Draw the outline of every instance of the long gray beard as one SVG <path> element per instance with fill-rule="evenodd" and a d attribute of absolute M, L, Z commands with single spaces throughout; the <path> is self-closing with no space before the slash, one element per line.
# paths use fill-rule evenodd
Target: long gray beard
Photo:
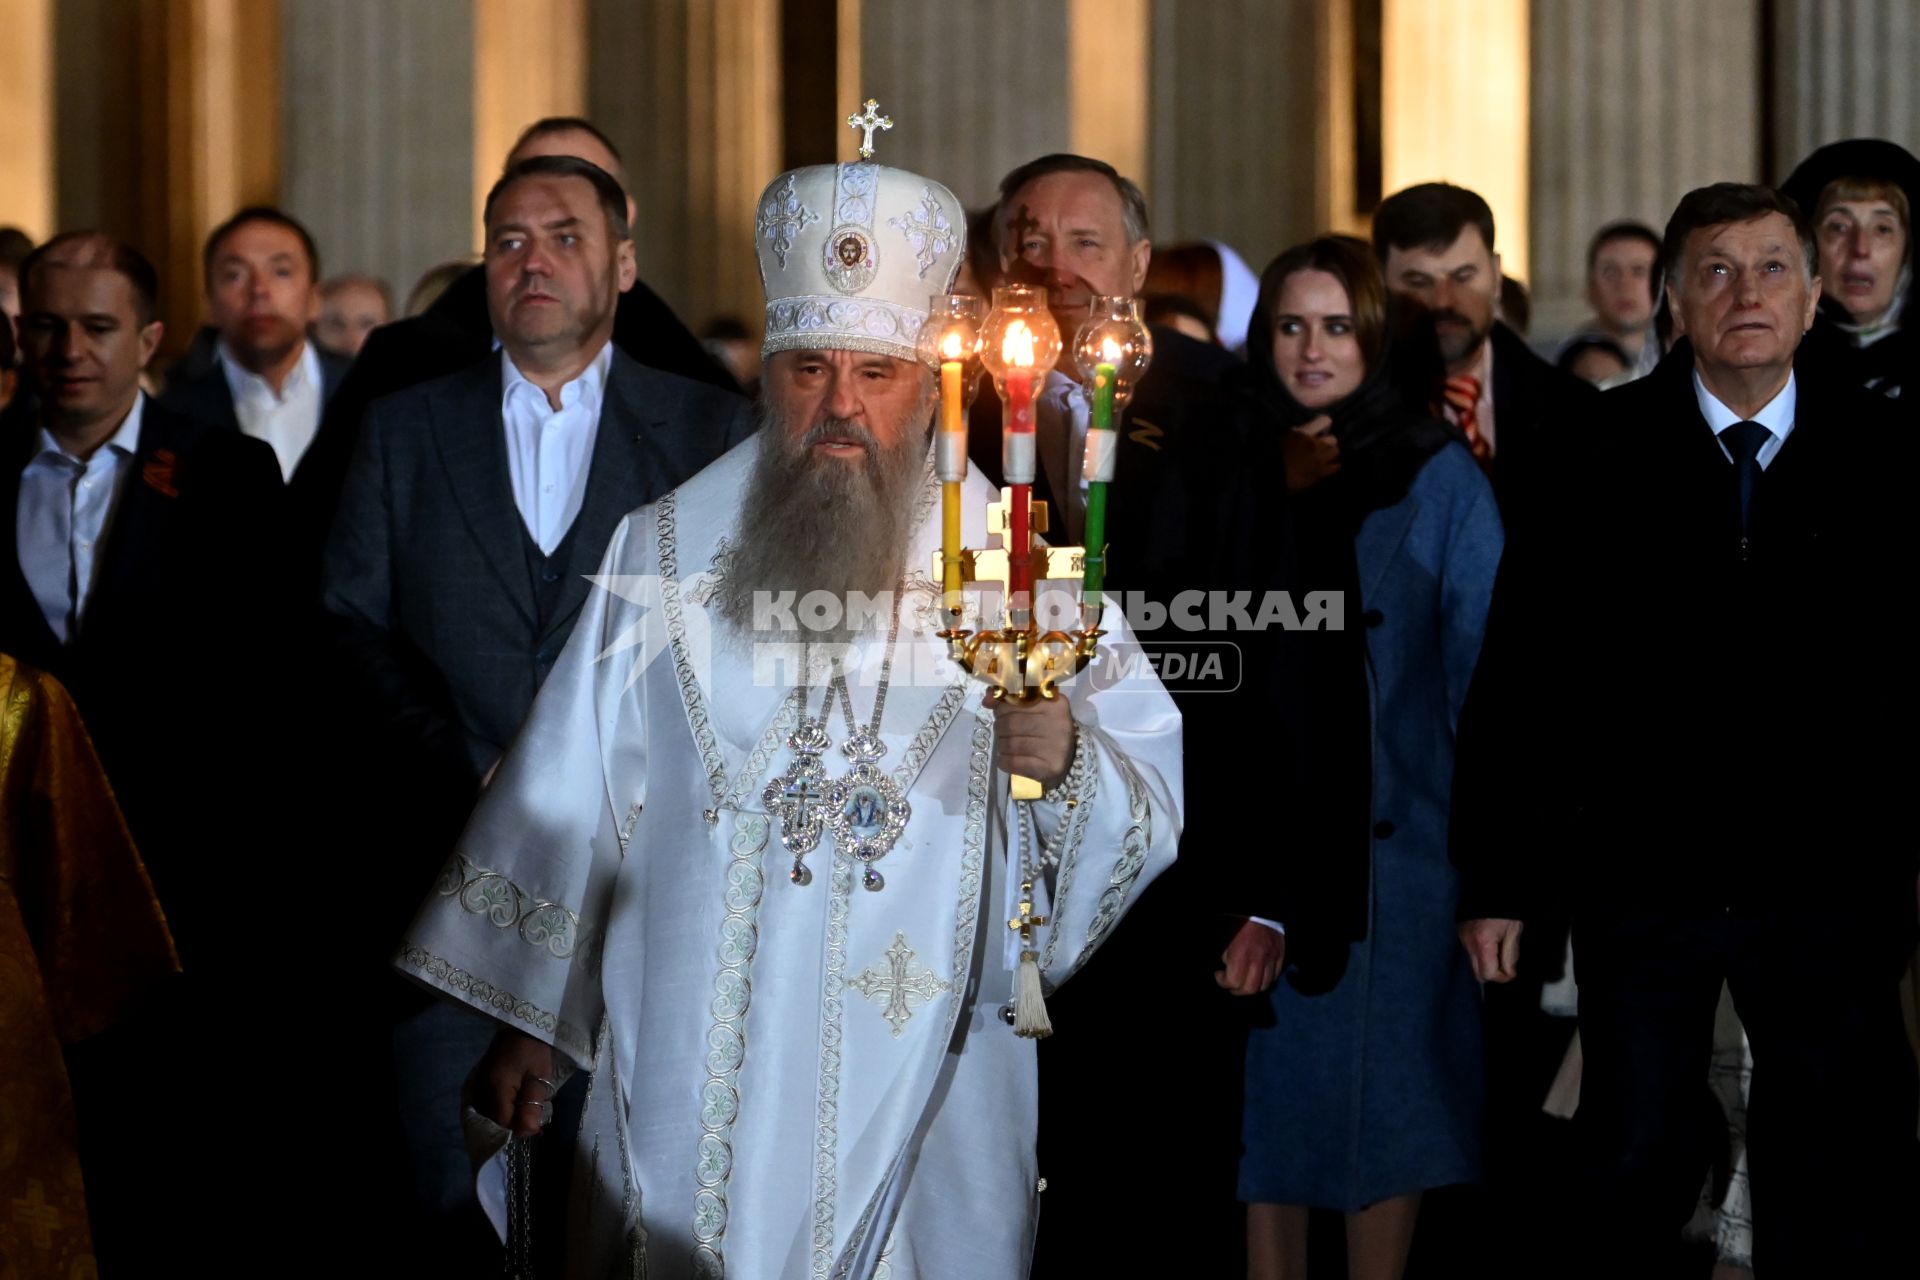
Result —
<path fill-rule="evenodd" d="M 738 635 L 755 642 L 841 646 L 863 631 L 886 626 L 911 536 L 913 510 L 925 469 L 926 425 L 931 404 L 924 401 L 887 448 L 860 424 L 828 419 L 796 439 L 772 405 L 762 407 L 759 454 L 743 502 L 739 544 L 718 601 L 719 613 Z M 817 454 L 814 445 L 827 438 L 854 438 L 866 444 L 867 459 L 853 465 Z M 801 606 L 809 597 L 834 599 L 838 607 L 811 614 Z M 865 608 L 861 602 L 885 597 L 885 610 Z M 785 610 L 768 607 L 785 597 Z"/>

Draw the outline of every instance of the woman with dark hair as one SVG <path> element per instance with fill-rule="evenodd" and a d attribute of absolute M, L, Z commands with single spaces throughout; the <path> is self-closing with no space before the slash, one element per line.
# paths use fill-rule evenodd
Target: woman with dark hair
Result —
<path fill-rule="evenodd" d="M 1482 1090 L 1478 991 L 1454 930 L 1455 877 L 1446 847 L 1455 722 L 1479 653 L 1503 533 L 1491 488 L 1456 428 L 1429 416 L 1401 387 L 1418 384 L 1390 339 L 1387 294 L 1373 253 L 1360 241 L 1326 237 L 1287 251 L 1265 271 L 1248 341 L 1254 388 L 1282 431 L 1320 432 L 1338 445 L 1338 466 L 1291 498 L 1301 587 L 1343 592 L 1345 628 L 1287 635 L 1281 656 L 1302 696 L 1300 795 L 1277 856 L 1286 859 L 1285 977 L 1271 991 L 1272 1023 L 1250 1033 L 1239 1197 L 1248 1204 L 1249 1275 L 1259 1280 L 1305 1277 L 1308 1209 L 1345 1213 L 1350 1275 L 1358 1280 L 1402 1275 L 1423 1190 L 1479 1179 Z"/>
<path fill-rule="evenodd" d="M 1818 249 L 1821 286 L 1820 314 L 1802 347 L 1802 358 L 1823 362 L 1850 381 L 1897 399 L 1920 375 L 1920 325 L 1908 324 L 1907 313 L 1913 270 L 1912 212 L 1920 196 L 1920 160 L 1898 144 L 1879 139 L 1854 139 L 1823 146 L 1806 158 L 1780 188 L 1808 215 Z"/>

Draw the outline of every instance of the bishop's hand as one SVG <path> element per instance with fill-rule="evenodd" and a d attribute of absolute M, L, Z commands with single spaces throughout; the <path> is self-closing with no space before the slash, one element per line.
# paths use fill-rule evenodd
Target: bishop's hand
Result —
<path fill-rule="evenodd" d="M 1063 782 L 1072 763 L 1075 740 L 1074 719 L 1064 696 L 1023 702 L 987 700 L 995 715 L 995 764 L 1002 771 L 1034 779 L 1048 790 Z"/>
<path fill-rule="evenodd" d="M 514 1029 L 503 1027 L 466 1083 L 467 1101 L 484 1116 L 519 1136 L 539 1135 L 552 1116 L 551 1098 L 556 1090 L 554 1051 L 550 1045 Z"/>

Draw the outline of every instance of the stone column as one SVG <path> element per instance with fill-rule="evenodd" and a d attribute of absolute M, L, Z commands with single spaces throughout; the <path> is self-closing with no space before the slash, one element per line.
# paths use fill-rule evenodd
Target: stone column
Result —
<path fill-rule="evenodd" d="M 279 12 L 273 0 L 156 0 L 136 5 L 107 0 L 75 0 L 55 6 L 53 39 L 56 220 L 62 229 L 97 228 L 133 243 L 154 262 L 161 281 L 160 315 L 167 325 L 164 354 L 183 350 L 201 315 L 200 245 L 208 230 L 243 204 L 276 199 L 280 139 L 274 86 L 279 64 Z"/>
<path fill-rule="evenodd" d="M 38 242 L 55 232 L 56 202 L 54 183 L 54 106 L 56 69 L 53 38 L 54 16 L 52 0 L 15 0 L 4 8 L 10 35 L 0 43 L 0 225 L 19 226 Z"/>
<path fill-rule="evenodd" d="M 1027 0 L 978 0 L 963 6 L 939 6 L 920 0 L 866 0 L 861 4 L 858 85 L 842 84 L 840 96 L 855 110 L 860 99 L 875 97 L 897 126 L 876 138 L 876 158 L 940 178 L 972 210 L 994 202 L 999 179 L 1016 166 L 1046 153 L 1069 150 L 1072 143 L 1068 5 Z"/>
<path fill-rule="evenodd" d="M 288 211 L 308 225 L 320 246 L 324 273 L 366 272 L 389 280 L 401 304 L 415 280 L 430 266 L 471 253 L 474 231 L 474 7 L 442 0 L 281 0 L 283 50 L 281 198 Z"/>
<path fill-rule="evenodd" d="M 1532 67 L 1529 201 L 1532 248 L 1533 337 L 1543 343 L 1568 333 L 1585 319 L 1585 251 L 1592 233 L 1609 221 L 1633 217 L 1661 230 L 1680 196 L 1693 187 L 1720 180 L 1751 181 L 1760 177 L 1760 15 L 1757 0 L 1692 0 L 1684 5 L 1655 0 L 1532 0 Z"/>
<path fill-rule="evenodd" d="M 520 0 L 473 0 L 473 162 L 472 245 L 476 252 L 484 247 L 483 213 L 485 197 L 500 174 L 507 153 L 526 126 L 546 117 L 584 115 L 587 106 L 586 63 L 587 26 L 585 0 L 546 0 L 534 5 Z"/>
<path fill-rule="evenodd" d="M 620 147 L 632 178 L 638 212 L 635 234 L 640 274 L 694 328 L 721 311 L 738 314 L 752 327 L 761 316 L 762 300 L 752 236 L 756 205 L 762 187 L 779 171 L 779 5 L 775 0 L 588 0 L 588 100 L 590 113 Z"/>
<path fill-rule="evenodd" d="M 1920 92 L 1913 83 L 1920 64 L 1920 7 L 1911 0 L 1774 0 L 1771 36 L 1773 84 L 1771 178 L 1782 179 L 1812 150 L 1828 142 L 1863 136 L 1881 137 L 1920 152 Z"/>
<path fill-rule="evenodd" d="M 1317 231 L 1321 215 L 1317 145 L 1322 125 L 1317 65 L 1319 6 L 1311 0 L 1157 0 L 1152 6 L 1152 120 L 1150 172 L 1145 180 L 1157 243 L 1216 237 L 1237 249 L 1256 272 L 1279 251 Z"/>

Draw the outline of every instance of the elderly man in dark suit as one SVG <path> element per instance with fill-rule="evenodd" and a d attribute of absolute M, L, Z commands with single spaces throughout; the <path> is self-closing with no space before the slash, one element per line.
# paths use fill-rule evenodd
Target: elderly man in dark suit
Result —
<path fill-rule="evenodd" d="M 391 947 L 409 910 L 427 887 L 566 641 L 612 531 L 622 516 L 689 478 L 751 432 L 750 408 L 739 396 L 634 363 L 611 343 L 616 305 L 636 274 L 621 188 L 602 169 L 576 157 L 544 156 L 519 162 L 495 185 L 486 204 L 487 307 L 502 349 L 471 367 L 380 400 L 368 413 L 324 558 L 323 599 L 335 622 L 347 677 L 368 712 L 405 827 L 390 833 L 395 853 L 372 916 L 377 947 Z M 458 1090 L 466 1071 L 486 1050 L 493 1024 L 441 1001 L 404 1019 L 394 1035 L 401 1108 L 409 1129 L 417 1212 L 439 1223 L 445 1249 L 485 1247 L 458 1125 Z"/>
<path fill-rule="evenodd" d="M 1478 677 L 1462 717 L 1452 846 L 1462 871 L 1461 936 L 1483 981 L 1508 982 L 1540 904 L 1570 897 L 1585 1067 L 1576 1126 L 1588 1179 L 1572 1193 L 1590 1228 L 1571 1250 L 1600 1275 L 1661 1275 L 1705 1180 L 1709 1158 L 1698 1120 L 1717 1000 L 1724 981 L 1750 1037 L 1754 1061 L 1748 1128 L 1756 1271 L 1763 1276 L 1890 1275 L 1911 1267 L 1909 1220 L 1915 1193 L 1916 1082 L 1897 991 L 1916 933 L 1915 846 L 1886 815 L 1906 786 L 1905 759 L 1882 735 L 1914 714 L 1911 663 L 1892 643 L 1877 644 L 1850 615 L 1905 576 L 1907 491 L 1916 449 L 1886 400 L 1795 356 L 1819 298 L 1812 237 L 1798 206 L 1769 188 L 1721 184 L 1688 193 L 1665 229 L 1666 289 L 1681 342 L 1650 377 L 1606 394 L 1588 421 L 1568 424 L 1583 442 L 1581 468 L 1556 520 L 1509 544 Z"/>
<path fill-rule="evenodd" d="M 1194 1261 L 1187 1241 L 1199 1236 L 1234 1249 L 1241 1235 L 1233 1180 L 1238 1128 L 1239 1012 L 1221 988 L 1252 993 L 1279 971 L 1285 946 L 1278 924 L 1253 918 L 1277 914 L 1277 889 L 1230 836 L 1237 812 L 1224 770 L 1188 770 L 1188 822 L 1178 862 L 1144 893 L 1083 977 L 1057 994 L 1061 1025 L 1083 1030 L 1041 1042 L 1042 1164 L 1049 1171 L 1048 1230 L 1040 1234 L 1034 1274 L 1172 1272 Z M 1165 623 L 1167 607 L 1179 592 L 1221 585 L 1232 540 L 1224 520 L 1249 508 L 1229 495 L 1244 478 L 1227 465 L 1254 426 L 1240 360 L 1218 347 L 1154 325 L 1154 357 L 1122 419 L 1107 519 L 1108 589 L 1151 603 Z M 1057 153 L 1024 164 L 1004 177 L 994 221 L 1002 272 L 1010 282 L 1041 285 L 1068 348 L 1095 295 L 1133 297 L 1143 285 L 1152 253 L 1147 205 L 1139 187 L 1100 159 Z M 1083 451 L 1092 408 L 1066 354 L 1036 396 L 1036 499 L 1049 502 L 1049 541 L 1076 544 L 1084 532 Z M 1139 1132 L 1123 1151 L 1092 1141 L 1133 1086 L 1104 1068 L 1122 1056 L 1165 1089 L 1202 1098 L 1198 1109 Z M 1117 1236 L 1103 1229 L 1112 1204 L 1169 1165 L 1186 1170 L 1163 1210 L 1188 1230 Z M 1001 404 L 990 390 L 977 400 L 969 426 L 971 462 L 998 484 L 1001 476 Z M 1241 703 L 1220 692 L 1239 683 L 1237 666 L 1212 688 L 1172 689 L 1198 742 Z M 1142 642 L 1159 650 L 1203 639 L 1135 611 L 1130 619 Z M 1179 1033 L 1142 1032 L 1141 1006 L 1182 1012 Z M 1277 547 L 1263 571 L 1286 559 Z M 1267 582 L 1233 583 L 1257 591 Z"/>

